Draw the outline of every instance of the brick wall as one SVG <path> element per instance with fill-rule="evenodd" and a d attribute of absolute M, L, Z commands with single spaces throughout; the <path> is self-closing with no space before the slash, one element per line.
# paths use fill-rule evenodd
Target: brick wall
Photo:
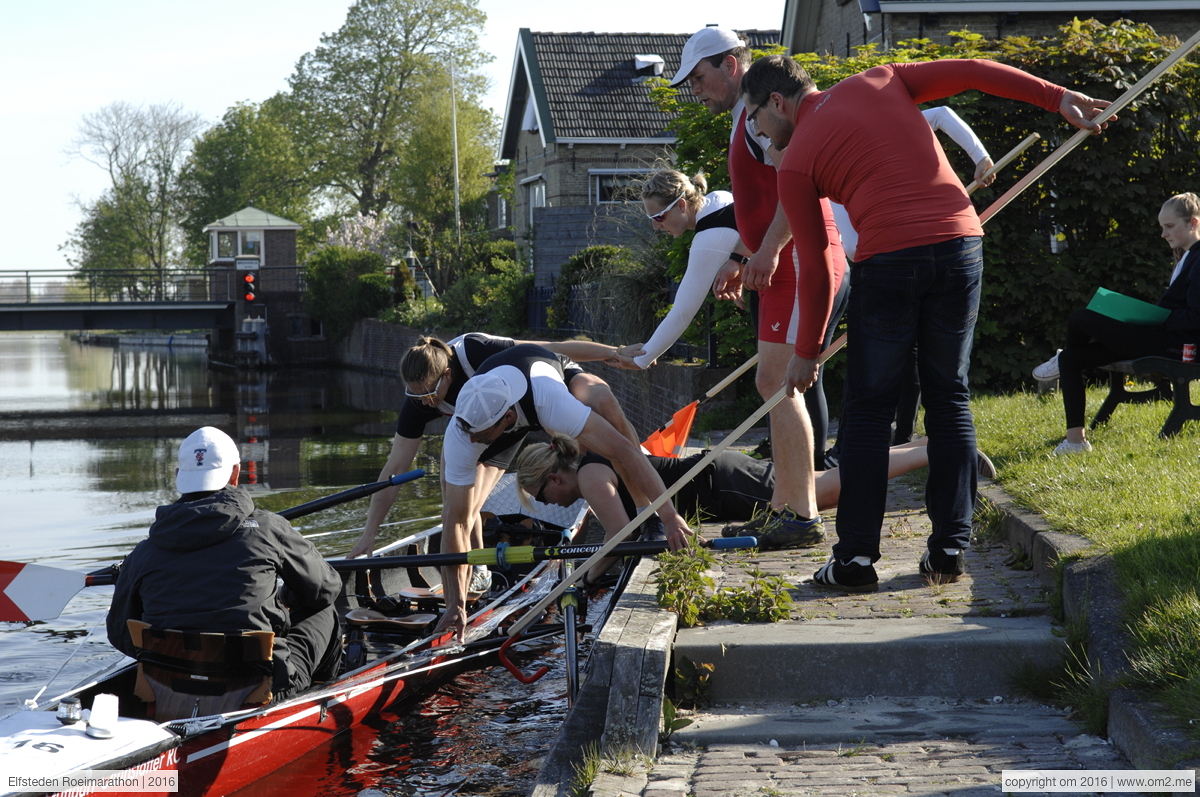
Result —
<path fill-rule="evenodd" d="M 583 368 L 608 382 L 630 421 L 643 438 L 670 419 L 673 413 L 692 401 L 703 397 L 705 392 L 729 374 L 730 369 L 709 369 L 700 364 L 661 364 L 647 371 L 633 371 L 618 369 L 599 363 L 583 363 Z M 347 338 L 336 346 L 336 360 L 342 364 L 366 370 L 396 374 L 401 356 L 425 333 L 419 330 L 372 320 L 358 322 Z M 729 387 L 713 401 L 732 401 L 735 397 L 735 387 Z M 386 402 L 387 397 L 379 397 L 376 402 Z"/>
<path fill-rule="evenodd" d="M 652 233 L 649 222 L 639 210 L 631 213 L 626 205 L 601 205 L 577 207 L 551 207 L 535 209 L 535 228 L 533 236 L 533 268 L 536 287 L 552 286 L 565 262 L 577 252 L 589 246 L 603 244 L 628 245 Z"/>
<path fill-rule="evenodd" d="M 892 43 L 911 38 L 924 37 L 938 43 L 951 43 L 949 32 L 966 29 L 982 34 L 988 38 L 1015 36 L 1041 37 L 1055 35 L 1059 26 L 1069 23 L 1076 16 L 1093 18 L 1109 25 L 1120 18 L 1151 25 L 1159 35 L 1172 35 L 1186 40 L 1200 28 L 1200 10 L 1177 10 L 1173 11 L 1100 12 L 1085 15 L 1068 12 L 1021 12 L 1013 14 L 998 12 L 973 14 L 961 13 L 932 15 L 912 14 L 895 14 L 885 16 L 887 42 Z"/>
<path fill-rule="evenodd" d="M 297 232 L 293 230 L 266 230 L 264 245 L 264 266 L 297 266 L 296 249 Z"/>
<path fill-rule="evenodd" d="M 1067 12 L 1022 12 L 1011 14 L 1005 12 L 871 15 L 872 30 L 863 33 L 863 16 L 855 0 L 821 0 L 815 45 L 816 53 L 847 56 L 847 33 L 851 48 L 870 41 L 879 41 L 882 32 L 885 47 L 894 46 L 897 42 L 914 38 L 927 38 L 937 43 L 951 44 L 950 32 L 965 29 L 993 38 L 1016 36 L 1040 37 L 1054 35 L 1060 25 L 1069 23 L 1075 16 L 1094 18 L 1107 24 L 1122 18 L 1151 25 L 1160 35 L 1172 35 L 1186 41 L 1200 26 L 1200 10 L 1101 12 L 1082 14 Z"/>

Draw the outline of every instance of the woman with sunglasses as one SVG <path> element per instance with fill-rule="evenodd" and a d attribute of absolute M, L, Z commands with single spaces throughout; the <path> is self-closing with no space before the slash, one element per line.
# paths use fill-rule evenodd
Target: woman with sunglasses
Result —
<path fill-rule="evenodd" d="M 530 498 L 546 504 L 569 506 L 581 498 L 586 500 L 604 528 L 607 539 L 625 526 L 637 513 L 623 481 L 604 458 L 592 453 L 580 456 L 580 448 L 573 438 L 557 434 L 551 443 L 537 443 L 527 446 L 517 459 L 518 497 L 528 507 Z M 772 462 L 729 450 L 722 452 L 693 479 L 672 496 L 677 512 L 685 518 L 746 522 L 769 506 L 775 478 Z M 889 479 L 927 465 L 927 437 L 889 449 Z M 686 473 L 705 455 L 701 453 L 680 459 L 646 456 L 668 488 Z M 818 508 L 823 511 L 837 506 L 840 490 L 840 473 L 836 468 L 815 474 Z M 602 561 L 584 581 L 590 587 L 616 560 Z M 735 537 L 740 526 L 727 526 L 723 534 Z M 991 464 L 980 451 L 981 471 L 984 463 Z"/>
<path fill-rule="evenodd" d="M 434 337 L 424 337 L 403 355 L 399 368 L 406 395 L 401 407 L 389 457 L 380 473 L 379 481 L 410 470 L 428 422 L 453 415 L 460 389 L 487 358 L 525 342 L 481 333 L 465 333 L 446 343 Z M 534 342 L 558 355 L 563 364 L 565 381 L 571 394 L 593 409 L 633 442 L 639 441 L 605 380 L 583 371 L 574 361 L 603 361 L 618 367 L 636 369 L 630 356 L 639 352 L 639 346 L 615 347 L 586 341 Z M 371 555 L 379 528 L 396 500 L 399 486 L 376 492 L 371 498 L 364 530 L 347 558 Z M 478 474 L 483 497 L 489 493 L 517 452 L 501 439 L 481 457 Z M 482 525 L 477 521 L 471 535 L 474 547 L 482 547 Z"/>
<path fill-rule="evenodd" d="M 689 251 L 688 264 L 671 309 L 645 344 L 638 344 L 646 351 L 633 359 L 640 368 L 648 368 L 682 335 L 702 305 L 722 265 L 731 258 L 745 259 L 751 252 L 742 244 L 736 228 L 732 194 L 726 191 L 716 191 L 706 195 L 707 184 L 703 173 L 690 178 L 676 170 L 661 170 L 652 174 L 643 186 L 642 195 L 645 211 L 656 231 L 664 231 L 677 238 L 689 230 L 695 231 Z"/>

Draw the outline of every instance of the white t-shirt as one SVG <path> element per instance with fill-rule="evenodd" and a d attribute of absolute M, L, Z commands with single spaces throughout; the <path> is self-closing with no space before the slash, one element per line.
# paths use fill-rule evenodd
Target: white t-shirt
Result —
<path fill-rule="evenodd" d="M 691 244 L 687 267 L 671 309 L 644 346 L 645 352 L 634 360 L 639 367 L 646 369 L 682 335 L 703 303 L 719 270 L 741 241 L 737 230 L 729 227 L 713 227 L 696 233 Z M 697 212 L 697 222 L 711 214 L 732 205 L 733 195 L 725 191 L 714 191 L 706 196 L 703 207 Z"/>
<path fill-rule="evenodd" d="M 549 432 L 577 437 L 582 431 L 591 412 L 590 408 L 571 395 L 563 379 L 553 366 L 543 361 L 536 361 L 530 365 L 530 380 L 526 380 L 521 370 L 512 365 L 500 365 L 488 372 L 503 376 L 511 385 L 520 386 L 520 394 L 513 399 L 518 402 L 525 395 L 525 391 L 531 388 L 537 416 L 534 420 L 527 418 L 519 403 L 514 404 L 517 416 L 511 431 L 529 430 L 539 426 Z M 443 473 L 447 483 L 458 486 L 466 486 L 475 484 L 476 468 L 481 456 L 490 445 L 486 443 L 472 443 L 468 435 L 453 419 L 446 430 L 443 445 Z"/>

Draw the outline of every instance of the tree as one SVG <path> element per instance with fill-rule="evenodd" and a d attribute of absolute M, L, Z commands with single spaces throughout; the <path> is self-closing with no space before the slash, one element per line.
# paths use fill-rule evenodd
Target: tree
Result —
<path fill-rule="evenodd" d="M 178 174 L 193 139 L 202 129 L 202 118 L 173 104 L 138 106 L 118 101 L 84 117 L 72 151 L 106 171 L 112 185 L 105 198 L 84 208 L 85 215 L 105 223 L 91 225 L 87 235 L 77 235 L 72 241 L 81 262 L 108 261 L 112 254 L 128 246 L 154 272 L 160 289 L 166 271 L 179 263 Z M 120 240 L 108 247 L 103 230 L 120 229 Z M 90 251 L 93 246 L 107 247 L 106 252 Z"/>
<path fill-rule="evenodd" d="M 84 216 L 77 226 L 74 234 L 62 248 L 75 253 L 74 258 L 68 253 L 67 262 L 84 275 L 90 287 L 101 295 L 116 297 L 124 293 L 130 298 L 136 300 L 152 293 L 155 272 L 145 253 L 139 245 L 137 236 L 128 219 L 137 213 L 122 209 L 123 195 L 137 192 L 121 192 L 110 189 L 100 198 L 82 207 Z"/>
<path fill-rule="evenodd" d="M 199 137 L 180 175 L 180 206 L 187 261 L 200 266 L 209 260 L 208 237 L 202 230 L 209 224 L 249 205 L 302 224 L 310 219 L 313 200 L 308 171 L 300 157 L 291 131 L 284 121 L 280 101 L 274 98 L 261 104 L 240 103 L 230 108 L 219 123 L 210 128 Z"/>
<path fill-rule="evenodd" d="M 319 247 L 310 257 L 305 266 L 305 279 L 307 287 L 304 300 L 307 312 L 322 323 L 337 340 L 343 338 L 358 320 L 373 317 L 392 304 L 391 287 L 382 257 L 378 253 L 336 245 Z"/>
<path fill-rule="evenodd" d="M 486 60 L 477 47 L 478 31 L 487 19 L 473 0 L 359 0 L 349 10 L 345 24 L 336 32 L 322 37 L 320 47 L 302 57 L 289 81 L 291 91 L 285 100 L 290 106 L 290 117 L 306 159 L 314 171 L 314 182 L 354 201 L 360 214 L 382 213 L 400 197 L 394 175 L 417 119 L 420 88 L 432 85 L 421 77 L 446 70 L 447 59 L 455 59 L 457 90 L 463 98 L 476 98 L 484 86 L 483 80 L 472 71 Z"/>

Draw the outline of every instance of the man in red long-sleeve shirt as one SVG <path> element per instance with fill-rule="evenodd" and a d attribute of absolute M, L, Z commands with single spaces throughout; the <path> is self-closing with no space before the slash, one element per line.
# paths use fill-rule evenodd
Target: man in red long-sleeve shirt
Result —
<path fill-rule="evenodd" d="M 844 205 L 860 237 L 851 276 L 847 386 L 840 461 L 843 494 L 856 497 L 839 508 L 833 557 L 813 576 L 817 585 L 852 591 L 874 591 L 879 580 L 875 571 L 886 495 L 888 431 L 910 350 L 916 343 L 929 443 L 929 473 L 925 498 L 933 528 L 918 570 L 934 581 L 954 581 L 963 573 L 976 489 L 975 431 L 969 405 L 968 368 L 982 274 L 982 229 L 974 208 L 916 104 L 974 89 L 1025 101 L 1062 114 L 1071 124 L 1098 132 L 1105 126 L 1090 121 L 1110 104 L 1057 86 L 1014 68 L 986 60 L 950 60 L 877 66 L 820 92 L 800 66 L 782 55 L 756 61 L 740 83 L 748 115 L 784 154 L 778 177 L 780 202 L 789 223 L 801 266 L 801 325 L 788 369 L 788 385 L 804 390 L 813 381 L 825 316 L 829 315 L 837 269 L 819 205 L 823 197 Z"/>

